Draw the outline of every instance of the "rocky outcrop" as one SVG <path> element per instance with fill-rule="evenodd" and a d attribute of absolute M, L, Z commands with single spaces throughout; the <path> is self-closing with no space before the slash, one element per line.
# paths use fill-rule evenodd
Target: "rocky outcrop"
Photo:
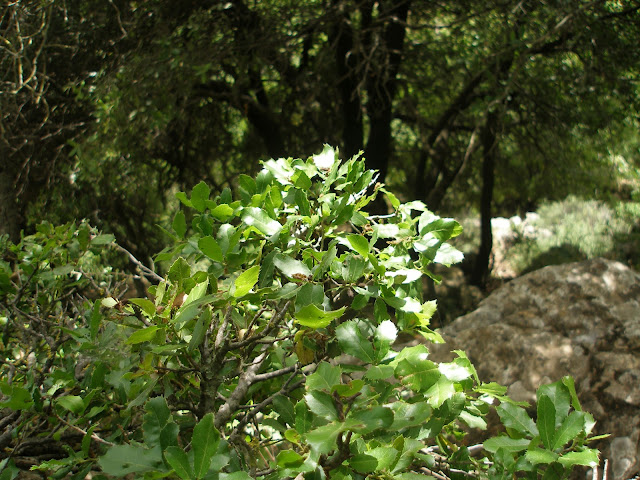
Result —
<path fill-rule="evenodd" d="M 448 344 L 432 348 L 435 359 L 443 360 L 448 351 L 459 348 L 465 350 L 478 370 L 481 379 L 496 381 L 508 386 L 510 395 L 517 400 L 535 401 L 535 391 L 540 384 L 558 380 L 567 375 L 573 376 L 584 409 L 591 412 L 597 420 L 596 433 L 611 433 L 612 437 L 598 445 L 611 465 L 610 480 L 627 480 L 640 470 L 640 450 L 638 442 L 640 434 L 640 276 L 621 263 L 600 259 L 547 267 L 511 281 L 483 300 L 475 311 L 459 318 L 442 330 Z"/>

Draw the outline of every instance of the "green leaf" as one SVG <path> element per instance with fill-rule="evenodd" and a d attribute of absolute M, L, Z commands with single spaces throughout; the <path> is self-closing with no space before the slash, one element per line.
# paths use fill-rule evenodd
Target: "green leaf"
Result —
<path fill-rule="evenodd" d="M 331 395 L 322 391 L 312 390 L 305 395 L 304 398 L 311 412 L 329 421 L 333 421 L 338 419 L 337 411 Z"/>
<path fill-rule="evenodd" d="M 599 454 L 598 450 L 592 449 L 584 449 L 586 450 L 575 452 L 570 452 L 563 455 L 558 459 L 558 463 L 562 464 L 564 466 L 569 467 L 577 465 L 587 466 L 592 468 L 599 465 Z"/>
<path fill-rule="evenodd" d="M 203 253 L 208 257 L 213 260 L 219 262 L 223 262 L 223 254 L 221 249 L 217 242 L 212 236 L 206 236 L 199 239 L 198 246 Z"/>
<path fill-rule="evenodd" d="M 531 449 L 527 450 L 525 457 L 529 462 L 535 465 L 540 464 L 548 464 L 554 462 L 558 459 L 558 454 L 548 450 L 544 450 L 536 447 Z"/>
<path fill-rule="evenodd" d="M 397 432 L 404 428 L 422 425 L 431 415 L 433 411 L 431 407 L 425 402 L 408 403 L 401 401 L 397 401 L 390 404 L 389 407 L 394 411 L 394 421 L 390 428 L 390 430 Z"/>
<path fill-rule="evenodd" d="M 180 287 L 182 287 L 183 282 L 191 276 L 191 268 L 188 263 L 183 257 L 179 257 L 171 266 L 168 273 L 168 277 L 171 282 L 176 283 Z"/>
<path fill-rule="evenodd" d="M 571 402 L 571 395 L 567 386 L 564 385 L 561 380 L 550 384 L 540 386 L 536 392 L 539 403 L 541 396 L 547 396 L 550 400 L 555 410 L 555 426 L 560 426 L 569 413 Z"/>
<path fill-rule="evenodd" d="M 238 298 L 248 294 L 258 281 L 259 276 L 260 266 L 259 265 L 255 265 L 244 272 L 237 277 L 234 283 L 235 285 L 235 290 L 233 294 L 235 298 Z"/>
<path fill-rule="evenodd" d="M 349 465 L 357 472 L 363 474 L 370 473 L 376 471 L 378 466 L 378 462 L 377 458 L 367 454 L 362 453 L 355 455 L 349 459 Z"/>
<path fill-rule="evenodd" d="M 387 469 L 391 469 L 396 462 L 400 454 L 398 450 L 389 446 L 381 446 L 368 451 L 367 454 L 372 456 L 377 459 L 377 466 L 376 470 L 378 471 Z"/>
<path fill-rule="evenodd" d="M 295 320 L 302 325 L 313 329 L 317 329 L 326 327 L 334 320 L 341 317 L 346 309 L 346 306 L 334 311 L 324 311 L 312 304 L 310 304 L 299 310 L 295 315 Z"/>
<path fill-rule="evenodd" d="M 294 468 L 300 466 L 304 461 L 306 459 L 296 452 L 292 450 L 284 450 L 279 452 L 276 458 L 276 462 L 279 467 L 284 468 Z"/>
<path fill-rule="evenodd" d="M 348 235 L 347 239 L 353 250 L 360 254 L 362 257 L 367 258 L 368 254 L 370 250 L 370 246 L 369 243 L 365 237 L 361 235 Z"/>
<path fill-rule="evenodd" d="M 506 427 L 514 430 L 520 434 L 533 436 L 538 435 L 538 429 L 534 422 L 523 408 L 507 403 L 501 403 L 496 409 L 502 422 Z"/>
<path fill-rule="evenodd" d="M 333 387 L 341 384 L 342 369 L 338 366 L 332 365 L 326 362 L 321 362 L 315 372 L 307 377 L 305 385 L 308 390 L 323 390 L 328 392 L 332 391 Z"/>
<path fill-rule="evenodd" d="M 192 480 L 194 477 L 191 465 L 189 462 L 187 455 L 183 449 L 176 446 L 169 446 L 165 452 L 165 458 L 170 466 L 181 479 L 186 480 Z"/>
<path fill-rule="evenodd" d="M 204 477 L 210 468 L 211 462 L 217 450 L 220 439 L 220 435 L 214 426 L 214 418 L 213 413 L 207 413 L 194 428 L 192 439 L 192 446 L 194 454 L 194 471 L 195 477 L 199 479 Z"/>
<path fill-rule="evenodd" d="M 342 432 L 344 428 L 343 424 L 335 422 L 333 422 L 306 433 L 305 438 L 310 447 L 318 454 L 327 454 L 336 448 L 337 444 L 337 438 Z"/>
<path fill-rule="evenodd" d="M 85 408 L 84 400 L 80 397 L 75 395 L 66 395 L 56 399 L 56 403 L 64 408 L 69 411 L 77 415 L 81 415 Z"/>
<path fill-rule="evenodd" d="M 193 206 L 191 202 L 187 197 L 186 193 L 181 191 L 175 194 L 175 197 L 182 203 L 186 206 L 191 208 Z"/>
<path fill-rule="evenodd" d="M 290 278 L 297 279 L 307 278 L 307 277 L 311 276 L 311 270 L 303 262 L 287 256 L 279 254 L 273 260 L 275 267 L 279 269 L 284 275 Z"/>
<path fill-rule="evenodd" d="M 191 194 L 191 202 L 193 206 L 197 211 L 201 213 L 205 210 L 206 206 L 206 202 L 209 198 L 210 194 L 210 189 L 205 182 L 202 181 L 193 187 Z"/>
<path fill-rule="evenodd" d="M 553 449 L 556 430 L 556 411 L 552 400 L 546 395 L 542 395 L 538 397 L 537 406 L 537 426 L 542 442 L 547 449 Z"/>
<path fill-rule="evenodd" d="M 300 401 L 296 403 L 294 408 L 296 417 L 295 422 L 295 429 L 298 434 L 304 434 L 308 432 L 312 427 L 313 423 L 313 415 L 309 409 L 304 401 Z"/>
<path fill-rule="evenodd" d="M 351 355 L 369 364 L 375 363 L 376 357 L 371 342 L 365 338 L 360 330 L 356 321 L 347 321 L 338 326 L 335 332 L 340 346 L 344 353 Z"/>
<path fill-rule="evenodd" d="M 279 420 L 283 423 L 290 426 L 295 426 L 295 417 L 294 406 L 289 398 L 282 395 L 277 395 L 273 400 L 273 405 L 275 410 L 279 416 Z"/>
<path fill-rule="evenodd" d="M 172 225 L 173 230 L 175 231 L 179 238 L 183 238 L 186 232 L 187 227 L 184 213 L 182 211 L 178 211 L 174 217 Z"/>
<path fill-rule="evenodd" d="M 428 360 L 428 348 L 424 345 L 419 345 L 403 349 L 396 357 L 391 364 L 396 366 L 395 375 L 402 379 L 403 384 L 408 384 L 416 391 L 425 391 L 435 384 L 442 375 L 439 371 L 437 364 Z"/>
<path fill-rule="evenodd" d="M 129 345 L 133 345 L 145 342 L 150 341 L 155 337 L 156 333 L 160 327 L 155 325 L 149 327 L 141 329 L 133 333 L 127 340 L 125 344 Z"/>
<path fill-rule="evenodd" d="M 143 429 L 145 441 L 146 445 L 156 445 L 160 444 L 160 440 L 162 429 L 172 420 L 170 411 L 164 397 L 155 397 L 146 402 L 144 409 L 146 413 L 144 416 Z"/>
<path fill-rule="evenodd" d="M 563 385 L 565 386 L 570 394 L 571 404 L 576 411 L 582 411 L 582 410 L 575 388 L 575 384 L 574 379 L 570 376 L 565 376 L 562 380 Z"/>
<path fill-rule="evenodd" d="M 111 234 L 101 234 L 96 236 L 91 239 L 91 245 L 94 246 L 106 245 L 111 244 L 115 242 L 115 236 Z"/>
<path fill-rule="evenodd" d="M 103 472 L 116 477 L 121 478 L 131 473 L 139 475 L 145 472 L 159 469 L 162 463 L 162 459 L 160 446 L 156 446 L 152 449 L 148 450 L 136 445 L 117 445 L 110 448 L 105 455 L 101 456 L 98 462 Z"/>
<path fill-rule="evenodd" d="M 442 404 L 456 393 L 454 383 L 448 379 L 444 375 L 439 377 L 435 384 L 434 384 L 423 394 L 427 397 L 429 405 L 435 408 L 439 408 Z"/>
<path fill-rule="evenodd" d="M 256 207 L 246 207 L 243 211 L 242 221 L 247 225 L 255 227 L 257 230 L 266 235 L 271 236 L 275 235 L 280 232 L 282 225 L 277 221 L 268 216 L 268 214 L 261 209 Z"/>
<path fill-rule="evenodd" d="M 564 446 L 565 444 L 574 439 L 584 430 L 585 424 L 585 415 L 583 412 L 573 411 L 563 422 L 561 426 L 557 430 L 552 448 L 555 450 Z"/>
<path fill-rule="evenodd" d="M 215 218 L 225 223 L 229 218 L 233 216 L 234 212 L 233 208 L 227 204 L 222 204 L 217 206 L 210 210 L 210 214 Z"/>
<path fill-rule="evenodd" d="M 204 340 L 207 331 L 211 323 L 212 319 L 212 312 L 210 308 L 205 308 L 196 322 L 193 331 L 192 336 L 189 342 L 188 350 L 192 351 L 200 346 Z"/>
<path fill-rule="evenodd" d="M 356 425 L 350 425 L 350 429 L 358 433 L 366 434 L 378 429 L 385 429 L 394 423 L 394 413 L 390 408 L 379 406 L 363 410 L 353 411 L 348 418 L 359 423 Z"/>
<path fill-rule="evenodd" d="M 152 318 L 156 313 L 156 307 L 154 303 L 148 299 L 144 298 L 130 298 L 129 302 L 134 304 L 141 308 L 142 311 L 147 317 Z"/>
<path fill-rule="evenodd" d="M 501 436 L 490 438 L 482 444 L 487 451 L 494 453 L 501 449 L 508 452 L 515 453 L 526 450 L 529 446 L 531 441 L 528 439 L 514 439 L 504 435 L 499 435 Z"/>

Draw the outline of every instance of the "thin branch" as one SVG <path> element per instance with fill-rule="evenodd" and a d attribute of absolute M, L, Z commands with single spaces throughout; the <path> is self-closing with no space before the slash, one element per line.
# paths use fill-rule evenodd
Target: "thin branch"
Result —
<path fill-rule="evenodd" d="M 128 256 L 133 263 L 137 265 L 145 276 L 150 277 L 155 280 L 159 282 L 163 282 L 164 278 L 160 277 L 157 273 L 150 268 L 145 265 L 134 256 L 133 254 L 123 247 L 115 243 L 113 243 L 114 248 L 128 255 Z"/>

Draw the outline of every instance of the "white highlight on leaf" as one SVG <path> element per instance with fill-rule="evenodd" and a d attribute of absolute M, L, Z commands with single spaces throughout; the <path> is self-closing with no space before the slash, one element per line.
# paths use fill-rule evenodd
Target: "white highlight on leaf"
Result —
<path fill-rule="evenodd" d="M 313 156 L 313 160 L 315 165 L 319 170 L 324 171 L 329 171 L 333 166 L 335 162 L 335 150 L 330 146 L 325 144 L 323 151 L 319 154 Z"/>

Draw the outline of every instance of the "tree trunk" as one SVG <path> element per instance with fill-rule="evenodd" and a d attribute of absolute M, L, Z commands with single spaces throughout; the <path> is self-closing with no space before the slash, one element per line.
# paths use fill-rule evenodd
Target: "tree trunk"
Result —
<path fill-rule="evenodd" d="M 17 199 L 17 193 L 15 187 L 15 176 L 7 164 L 0 166 L 0 235 L 8 235 L 12 242 L 17 243 L 20 239 L 20 232 L 23 227 L 23 216 L 21 211 L 20 204 Z M 10 163 L 6 159 L 5 162 Z"/>
<path fill-rule="evenodd" d="M 369 99 L 367 106 L 370 127 L 368 141 L 365 150 L 365 156 L 368 168 L 376 169 L 380 172 L 379 181 L 383 182 L 387 174 L 392 142 L 391 131 L 392 107 L 397 85 L 397 75 L 402 57 L 402 51 L 405 35 L 405 25 L 410 5 L 410 1 L 398 1 L 388 9 L 387 24 L 384 34 L 384 43 L 387 54 L 387 60 L 367 83 L 367 91 Z"/>
<path fill-rule="evenodd" d="M 488 274 L 492 248 L 492 227 L 491 229 L 493 195 L 497 149 L 496 135 L 497 125 L 497 114 L 494 112 L 490 112 L 487 117 L 486 123 L 481 133 L 482 151 L 483 162 L 482 165 L 482 185 L 480 211 L 481 211 L 481 242 L 478 254 L 471 277 L 471 284 L 479 286 L 484 286 L 486 282 Z"/>

